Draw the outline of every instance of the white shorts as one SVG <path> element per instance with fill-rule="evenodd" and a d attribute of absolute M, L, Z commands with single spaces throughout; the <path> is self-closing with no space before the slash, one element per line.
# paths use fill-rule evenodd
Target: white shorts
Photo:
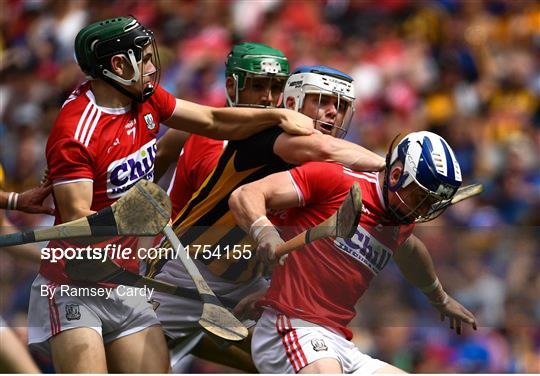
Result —
<path fill-rule="evenodd" d="M 270 309 L 265 309 L 255 328 L 251 345 L 253 361 L 260 373 L 297 373 L 306 366 L 320 359 L 327 358 L 334 358 L 340 363 L 343 373 L 373 374 L 377 369 L 389 365 L 360 352 L 352 342 L 347 340 L 344 336 L 333 331 L 309 322 L 299 319 L 291 319 Z"/>
<path fill-rule="evenodd" d="M 119 290 L 111 289 L 109 297 L 99 296 L 83 296 L 83 292 L 99 290 L 72 290 L 78 286 L 61 287 L 38 274 L 32 285 L 30 299 L 28 317 L 28 330 L 29 344 L 33 347 L 48 353 L 50 349 L 47 340 L 65 330 L 83 327 L 91 328 L 98 332 L 103 338 L 103 342 L 107 343 L 117 339 L 140 331 L 155 325 L 159 325 L 156 315 L 145 296 L 125 296 L 127 291 L 136 291 L 123 289 Z M 50 293 L 55 286 L 56 290 L 52 294 Z M 47 286 L 49 290 L 45 290 L 42 286 Z"/>
<path fill-rule="evenodd" d="M 155 292 L 152 299 L 158 318 L 167 337 L 175 342 L 193 334 L 201 329 L 198 323 L 202 313 L 203 302 L 199 300 L 183 298 L 169 294 Z M 216 295 L 225 297 L 235 301 L 239 301 L 248 295 L 267 288 L 269 283 L 264 278 L 260 277 L 244 283 L 235 284 L 214 275 L 206 269 L 205 265 L 196 260 L 194 260 L 206 282 Z M 177 286 L 195 289 L 195 284 L 179 260 L 169 260 L 154 278 Z M 255 325 L 255 321 L 247 320 L 242 323 L 248 327 Z M 193 348 L 200 338 L 189 345 Z"/>

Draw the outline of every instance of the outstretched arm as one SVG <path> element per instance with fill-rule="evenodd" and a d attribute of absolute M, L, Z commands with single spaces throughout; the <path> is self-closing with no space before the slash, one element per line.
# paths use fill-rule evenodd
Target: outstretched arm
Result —
<path fill-rule="evenodd" d="M 295 111 L 283 109 L 231 108 L 217 108 L 201 105 L 187 101 L 176 99 L 176 107 L 171 117 L 163 122 L 169 127 L 216 139 L 238 140 L 243 139 L 272 126 L 277 125 L 284 129 L 287 133 L 298 135 L 308 135 L 314 132 L 312 119 Z"/>
<path fill-rule="evenodd" d="M 394 256 L 394 259 L 406 279 L 425 293 L 433 307 L 437 309 L 441 315 L 441 321 L 448 316 L 450 323 L 450 329 L 455 329 L 457 334 L 461 334 L 462 321 L 469 324 L 476 330 L 477 326 L 475 316 L 458 302 L 447 294 L 439 281 L 430 255 L 426 247 L 420 239 L 412 234 Z"/>
<path fill-rule="evenodd" d="M 342 164 L 356 171 L 381 171 L 385 166 L 385 162 L 384 158 L 361 146 L 345 140 L 340 139 L 330 136 L 317 133 L 309 136 L 303 136 L 293 137 L 287 134 L 283 134 L 278 137 L 274 146 L 274 152 L 284 160 L 289 163 L 299 165 L 307 162 L 314 161 L 334 162 Z"/>

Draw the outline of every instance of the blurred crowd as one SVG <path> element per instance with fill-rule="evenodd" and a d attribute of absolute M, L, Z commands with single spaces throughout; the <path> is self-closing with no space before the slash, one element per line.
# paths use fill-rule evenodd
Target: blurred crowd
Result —
<path fill-rule="evenodd" d="M 396 134 L 428 129 L 444 136 L 457 153 L 466 183 L 483 182 L 486 191 L 477 198 L 461 203 L 434 222 L 418 227 L 418 233 L 431 251 L 441 279 L 448 292 L 476 314 L 480 328 L 476 333 L 468 328 L 460 338 L 451 332 L 420 292 L 407 283 L 394 265 L 389 265 L 359 304 L 354 324 L 355 342 L 363 351 L 411 372 L 540 372 L 540 160 L 540 3 L 533 0 L 289 0 L 217 0 L 185 1 L 163 0 L 3 0 L 0 18 L 0 162 L 5 166 L 10 190 L 20 191 L 38 184 L 45 164 L 44 151 L 47 136 L 62 102 L 84 77 L 74 60 L 73 43 L 77 30 L 92 21 L 130 13 L 155 32 L 159 43 L 163 86 L 180 98 L 215 106 L 224 106 L 224 59 L 233 44 L 240 41 L 259 41 L 284 51 L 293 67 L 303 64 L 324 64 L 348 72 L 355 78 L 356 112 L 347 137 L 384 155 Z M 37 268 L 0 255 L 0 311 L 23 338 L 29 286 Z M 10 220 L 23 228 L 51 223 L 49 218 L 11 213 Z M 213 365 L 193 360 L 184 370 L 198 372 L 228 372 Z"/>

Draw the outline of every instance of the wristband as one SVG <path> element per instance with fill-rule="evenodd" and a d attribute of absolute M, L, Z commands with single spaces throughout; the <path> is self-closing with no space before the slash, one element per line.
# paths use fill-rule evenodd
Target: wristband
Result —
<path fill-rule="evenodd" d="M 263 226 L 256 228 L 253 232 L 253 238 L 256 242 L 258 244 L 260 243 L 261 239 L 268 235 L 273 233 L 278 236 L 279 236 L 279 234 L 275 227 L 272 225 L 268 225 L 270 226 Z"/>
<path fill-rule="evenodd" d="M 264 226 L 255 227 L 257 223 L 262 221 L 265 220 L 269 222 L 270 222 L 266 216 L 267 215 L 264 215 L 257 218 L 251 225 L 248 233 L 255 241 L 259 234 L 262 230 Z"/>
<path fill-rule="evenodd" d="M 6 209 L 9 210 L 15 210 L 17 207 L 18 200 L 19 196 L 19 194 L 14 192 L 11 192 L 8 197 Z"/>

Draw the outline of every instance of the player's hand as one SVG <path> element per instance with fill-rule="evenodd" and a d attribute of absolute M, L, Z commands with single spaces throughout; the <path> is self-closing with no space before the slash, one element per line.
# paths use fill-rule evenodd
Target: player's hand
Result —
<path fill-rule="evenodd" d="M 53 188 L 52 183 L 49 179 L 39 186 L 40 187 L 33 188 L 24 192 L 19 195 L 18 201 L 16 209 L 22 211 L 29 213 L 38 214 L 43 214 L 54 215 L 55 212 L 53 208 L 52 208 L 47 205 L 43 205 L 43 201 L 48 197 L 51 192 Z"/>
<path fill-rule="evenodd" d="M 440 313 L 440 318 L 443 322 L 447 316 L 449 320 L 450 329 L 455 330 L 458 335 L 460 335 L 462 331 L 462 322 L 471 325 L 474 330 L 477 330 L 477 325 L 475 316 L 452 297 L 448 296 L 448 301 L 445 305 L 432 304 Z"/>
<path fill-rule="evenodd" d="M 242 299 L 235 307 L 232 312 L 235 316 L 241 320 L 248 319 L 254 320 L 258 320 L 262 314 L 263 310 L 261 307 L 257 306 L 258 301 L 265 295 L 267 288 L 261 290 L 254 293 L 250 294 Z"/>
<path fill-rule="evenodd" d="M 284 243 L 284 242 L 277 231 L 273 226 L 266 226 L 257 238 L 257 254 L 260 260 L 265 264 L 271 267 L 275 265 L 279 260 L 279 262 L 282 266 L 286 256 L 282 256 L 278 261 L 275 253 L 278 246 Z"/>
<path fill-rule="evenodd" d="M 310 135 L 315 132 L 313 119 L 296 111 L 291 110 L 287 109 L 275 109 L 280 112 L 281 118 L 279 125 L 286 133 L 293 135 Z"/>

